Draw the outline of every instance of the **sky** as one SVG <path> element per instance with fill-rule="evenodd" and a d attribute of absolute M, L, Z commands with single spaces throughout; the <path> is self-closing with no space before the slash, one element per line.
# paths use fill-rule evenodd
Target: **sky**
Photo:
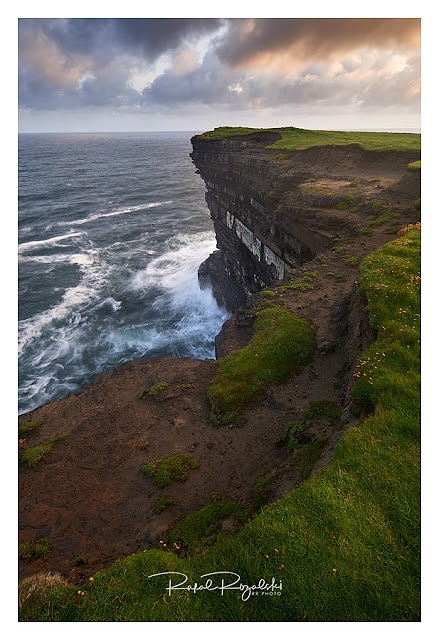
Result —
<path fill-rule="evenodd" d="M 18 131 L 205 131 L 222 125 L 262 127 L 293 126 L 318 129 L 387 129 L 420 130 L 421 57 L 420 18 L 393 17 L 306 17 L 230 17 L 150 17 L 69 17 L 27 17 L 23 11 L 18 22 Z"/>

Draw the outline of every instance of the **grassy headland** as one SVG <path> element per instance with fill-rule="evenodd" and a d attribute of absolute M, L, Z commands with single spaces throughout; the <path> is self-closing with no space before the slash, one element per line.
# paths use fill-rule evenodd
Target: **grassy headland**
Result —
<path fill-rule="evenodd" d="M 293 127 L 262 129 L 242 127 L 219 127 L 200 135 L 200 139 L 223 139 L 238 136 L 244 136 L 262 132 L 276 132 L 282 135 L 280 139 L 268 147 L 288 152 L 305 149 L 315 146 L 342 146 L 357 144 L 366 150 L 373 151 L 402 151 L 421 152 L 421 138 L 420 134 L 409 133 L 341 131 L 310 130 Z"/>
<path fill-rule="evenodd" d="M 367 418 L 347 431 L 340 441 L 331 463 L 282 499 L 263 508 L 234 536 L 226 537 L 216 531 L 211 533 L 211 511 L 188 525 L 191 535 L 188 553 L 181 555 L 169 538 L 167 547 L 145 551 L 120 560 L 107 570 L 97 574 L 79 588 L 52 579 L 53 588 L 48 591 L 46 577 L 22 583 L 20 620 L 29 621 L 418 621 L 420 617 L 420 515 L 419 510 L 420 474 L 419 468 L 420 430 L 420 229 L 412 228 L 367 258 L 361 266 L 359 280 L 362 293 L 366 297 L 371 321 L 377 331 L 377 341 L 362 355 L 353 396 L 369 412 Z M 170 575 L 153 575 L 178 571 L 187 576 L 189 585 L 206 584 L 203 574 L 221 571 L 233 572 L 239 575 L 240 590 L 167 591 Z M 197 528 L 201 535 L 213 535 L 215 543 L 201 550 L 196 543 Z M 247 595 L 243 585 L 258 585 L 258 595 Z M 260 579 L 277 586 L 263 589 Z M 173 575 L 173 584 L 184 578 Z"/>

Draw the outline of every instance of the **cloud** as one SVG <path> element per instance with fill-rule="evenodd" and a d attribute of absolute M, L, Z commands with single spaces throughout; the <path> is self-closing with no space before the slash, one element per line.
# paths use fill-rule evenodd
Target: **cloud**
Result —
<path fill-rule="evenodd" d="M 56 39 L 51 38 L 42 30 L 33 31 L 26 28 L 21 30 L 20 36 L 19 71 L 19 102 L 21 107 L 39 109 L 76 108 L 91 104 L 98 105 L 133 102 L 138 102 L 139 96 L 129 85 L 132 61 L 125 56 L 115 57 L 103 60 L 100 56 L 94 56 L 86 46 L 83 51 L 73 54 L 66 51 L 66 47 L 61 48 Z"/>
<path fill-rule="evenodd" d="M 154 59 L 166 52 L 177 49 L 185 42 L 195 39 L 219 29 L 223 23 L 222 19 L 210 18 L 203 19 L 199 18 L 161 18 L 157 19 L 120 19 L 111 21 L 113 28 L 115 40 L 125 49 L 140 52 L 142 56 L 148 59 Z"/>
<path fill-rule="evenodd" d="M 225 70 L 224 65 L 212 51 L 206 54 L 202 64 L 182 75 L 177 75 L 169 69 L 155 79 L 151 85 L 142 92 L 145 102 L 151 104 L 174 104 L 197 103 L 227 106 L 231 108 L 248 109 L 256 108 L 263 109 L 311 104 L 322 106 L 356 104 L 360 106 L 398 104 L 417 107 L 420 99 L 420 78 L 419 57 L 408 58 L 388 52 L 371 50 L 359 56 L 349 55 L 333 63 L 310 63 L 286 73 L 281 70 L 257 73 L 239 68 Z"/>
<path fill-rule="evenodd" d="M 204 105 L 232 110 L 272 109 L 305 105 L 321 107 L 356 105 L 360 108 L 399 105 L 404 108 L 419 109 L 420 91 L 420 21 L 416 19 L 188 19 L 20 19 L 19 24 L 19 104 L 26 109 L 76 109 L 94 107 L 137 112 Z"/>
<path fill-rule="evenodd" d="M 55 44 L 63 55 L 70 56 L 89 54 L 101 61 L 110 59 L 122 53 L 140 56 L 148 60 L 153 60 L 168 51 L 177 49 L 186 41 L 217 30 L 224 22 L 219 19 L 182 18 L 146 19 L 77 18 L 71 19 L 19 19 L 19 33 L 41 35 Z"/>
<path fill-rule="evenodd" d="M 172 72 L 177 75 L 183 75 L 192 71 L 197 68 L 198 64 L 198 58 L 197 54 L 195 50 L 191 48 L 188 48 L 183 50 L 177 55 L 172 64 Z"/>
<path fill-rule="evenodd" d="M 223 65 L 213 53 L 207 53 L 204 58 L 202 64 L 184 74 L 175 73 L 172 69 L 168 69 L 154 80 L 149 87 L 144 89 L 143 96 L 145 103 L 154 104 L 175 104 L 200 102 L 204 104 L 224 104 L 230 101 L 227 87 L 234 78 L 239 79 L 240 75 L 233 72 L 226 72 Z"/>
<path fill-rule="evenodd" d="M 187 48 L 185 55 L 181 50 L 187 43 L 216 31 L 223 25 L 220 19 L 19 19 L 19 94 L 20 106 L 26 108 L 53 108 L 77 106 L 93 103 L 102 105 L 106 99 L 113 104 L 140 101 L 140 95 L 133 90 L 130 79 L 136 68 L 144 68 L 146 63 L 151 63 L 163 55 L 172 52 L 176 55 L 175 68 L 180 73 L 194 65 Z"/>
<path fill-rule="evenodd" d="M 337 18 L 308 18 L 303 19 L 239 19 L 231 21 L 226 35 L 217 45 L 217 53 L 220 59 L 233 67 L 278 64 L 287 56 L 291 66 L 311 61 L 327 61 L 351 51 L 367 47 L 390 48 L 410 48 L 419 47 L 420 33 L 420 20 L 395 18 L 388 19 L 378 18 L 374 19 L 364 18 L 341 19 Z"/>

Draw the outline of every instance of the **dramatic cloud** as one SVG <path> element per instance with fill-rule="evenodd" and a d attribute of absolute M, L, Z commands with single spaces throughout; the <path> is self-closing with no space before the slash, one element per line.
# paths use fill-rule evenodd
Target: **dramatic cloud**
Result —
<path fill-rule="evenodd" d="M 233 66 L 270 64 L 282 60 L 287 56 L 293 66 L 304 62 L 333 60 L 350 51 L 373 47 L 388 49 L 394 47 L 408 49 L 419 47 L 420 33 L 420 21 L 416 19 L 367 19 L 310 18 L 308 19 L 238 19 L 231 22 L 229 30 L 217 49 L 219 57 Z"/>
<path fill-rule="evenodd" d="M 209 104 L 228 105 L 234 108 L 266 108 L 290 105 L 316 104 L 341 105 L 353 103 L 374 104 L 417 104 L 419 97 L 419 60 L 415 59 L 395 57 L 390 53 L 384 57 L 373 52 L 368 56 L 364 55 L 360 61 L 349 57 L 340 59 L 337 64 L 327 65 L 314 63 L 300 68 L 296 71 L 289 73 L 271 71 L 257 74 L 236 69 L 224 73 L 224 68 L 215 55 L 206 55 L 202 64 L 184 75 L 178 75 L 169 69 L 155 79 L 143 93 L 145 100 L 150 103 L 162 104 L 194 102 Z"/>
<path fill-rule="evenodd" d="M 104 104 L 107 99 L 113 104 L 135 101 L 136 97 L 129 84 L 133 69 L 155 60 L 164 54 L 176 51 L 184 42 L 218 29 L 222 22 L 215 19 L 52 19 L 22 19 L 19 23 L 19 85 L 21 106 L 33 108 L 58 108 L 63 105 L 67 107 L 80 104 Z"/>
<path fill-rule="evenodd" d="M 42 36 L 53 42 L 64 55 L 69 56 L 88 54 L 104 60 L 124 52 L 137 55 L 149 60 L 153 60 L 165 52 L 176 49 L 184 42 L 218 30 L 222 23 L 220 19 L 159 19 L 116 19 L 102 18 L 88 19 L 23 19 L 19 21 L 20 35 L 24 34 L 29 38 L 36 36 Z"/>
<path fill-rule="evenodd" d="M 114 36 L 121 45 L 133 50 L 140 50 L 144 57 L 153 59 L 170 50 L 175 50 L 183 43 L 217 30 L 222 25 L 222 21 L 218 19 L 196 19 L 169 18 L 165 19 L 131 19 L 113 20 Z"/>
<path fill-rule="evenodd" d="M 19 24 L 19 104 L 26 114 L 42 111 L 96 109 L 149 114 L 200 106 L 231 112 L 284 109 L 297 106 L 323 108 L 354 106 L 359 109 L 399 108 L 419 113 L 420 89 L 420 21 L 416 19 L 191 19 L 20 19 Z"/>

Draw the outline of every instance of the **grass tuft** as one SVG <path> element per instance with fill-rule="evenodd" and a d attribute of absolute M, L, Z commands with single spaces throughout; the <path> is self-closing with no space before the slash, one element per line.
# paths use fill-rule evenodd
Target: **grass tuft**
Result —
<path fill-rule="evenodd" d="M 304 268 L 303 274 L 299 277 L 291 279 L 288 283 L 277 288 L 278 293 L 282 295 L 283 294 L 296 290 L 300 291 L 301 293 L 305 293 L 314 289 L 315 287 L 315 280 L 319 275 L 319 271 L 308 271 Z"/>
<path fill-rule="evenodd" d="M 23 580 L 19 586 L 19 610 L 23 609 L 28 612 L 35 610 L 40 616 L 44 610 L 44 615 L 50 615 L 50 598 L 56 588 L 68 586 L 67 581 L 58 573 L 53 573 L 39 573 L 31 576 Z"/>
<path fill-rule="evenodd" d="M 154 479 L 157 485 L 161 488 L 168 486 L 172 482 L 183 482 L 187 480 L 188 476 L 188 469 L 195 469 L 199 467 L 199 463 L 193 460 L 190 456 L 184 455 L 168 455 L 146 464 L 142 468 L 143 472 Z"/>
<path fill-rule="evenodd" d="M 281 383 L 288 379 L 297 368 L 309 361 L 313 354 L 315 345 L 315 338 L 309 323 L 306 319 L 294 315 L 285 309 L 278 307 L 270 307 L 259 311 L 254 326 L 254 336 L 248 345 L 221 360 L 218 373 L 208 391 L 208 398 L 210 405 L 210 420 L 216 425 L 232 423 L 239 420 L 241 412 L 249 405 L 262 396 L 271 384 Z"/>
<path fill-rule="evenodd" d="M 188 516 L 174 526 L 166 535 L 167 546 L 169 547 L 174 544 L 178 545 L 179 550 L 187 554 L 192 553 L 199 553 L 206 548 L 211 546 L 224 536 L 227 531 L 224 526 L 224 521 L 227 520 L 231 523 L 230 530 L 235 531 L 242 526 L 249 517 L 249 513 L 247 509 L 238 503 L 228 502 L 216 499 L 211 504 L 207 505 L 198 511 Z"/>
<path fill-rule="evenodd" d="M 50 544 L 48 538 L 39 538 L 34 540 L 22 543 L 19 547 L 19 558 L 28 560 L 45 557 L 49 551 Z"/>
<path fill-rule="evenodd" d="M 41 460 L 44 456 L 52 450 L 53 445 L 55 442 L 68 436 L 68 434 L 61 434 L 54 437 L 46 443 L 30 448 L 24 450 L 21 455 L 20 459 L 23 465 L 29 468 L 34 468 Z"/>
<path fill-rule="evenodd" d="M 157 515 L 161 513 L 175 504 L 175 500 L 174 500 L 170 498 L 161 498 L 154 506 L 154 511 Z"/>
<path fill-rule="evenodd" d="M 148 397 L 156 401 L 160 396 L 167 388 L 169 386 L 167 382 L 163 381 L 160 381 L 151 386 L 148 390 L 143 392 L 139 395 L 139 399 L 144 399 L 142 398 Z"/>
<path fill-rule="evenodd" d="M 35 421 L 29 421 L 18 427 L 19 428 L 18 433 L 19 437 L 21 437 L 28 434 L 34 430 L 42 424 L 41 422 Z"/>

